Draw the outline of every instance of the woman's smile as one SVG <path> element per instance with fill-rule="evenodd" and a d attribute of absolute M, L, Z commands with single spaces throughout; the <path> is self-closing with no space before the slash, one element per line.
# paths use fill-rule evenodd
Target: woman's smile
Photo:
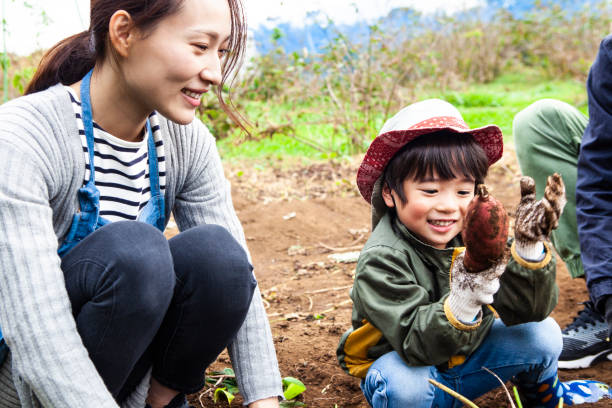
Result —
<path fill-rule="evenodd" d="M 199 106 L 201 101 L 201 97 L 203 93 L 207 92 L 207 90 L 196 91 L 188 89 L 189 88 L 183 88 L 181 91 L 188 103 L 195 107 Z"/>

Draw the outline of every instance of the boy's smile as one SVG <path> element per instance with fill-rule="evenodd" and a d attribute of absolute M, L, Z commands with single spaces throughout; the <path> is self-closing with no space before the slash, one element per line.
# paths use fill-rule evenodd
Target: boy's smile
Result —
<path fill-rule="evenodd" d="M 467 178 L 455 178 L 448 180 L 441 180 L 435 173 L 433 177 L 418 181 L 410 179 L 404 180 L 403 185 L 406 201 L 402 202 L 398 194 L 387 187 L 383 187 L 383 198 L 388 207 L 396 207 L 398 218 L 408 229 L 424 242 L 439 249 L 444 249 L 450 240 L 460 233 L 463 228 L 463 220 L 469 203 L 474 196 L 475 180 Z"/>

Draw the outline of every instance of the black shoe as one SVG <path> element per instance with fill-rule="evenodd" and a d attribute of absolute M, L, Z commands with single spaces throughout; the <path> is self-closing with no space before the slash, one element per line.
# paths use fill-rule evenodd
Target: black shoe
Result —
<path fill-rule="evenodd" d="M 585 307 L 562 332 L 563 344 L 563 348 L 558 363 L 558 367 L 562 369 L 573 369 L 589 367 L 601 361 L 612 360 L 612 345 L 608 337 L 608 325 L 602 314 L 595 310 L 592 302 L 588 301 L 583 303 Z"/>

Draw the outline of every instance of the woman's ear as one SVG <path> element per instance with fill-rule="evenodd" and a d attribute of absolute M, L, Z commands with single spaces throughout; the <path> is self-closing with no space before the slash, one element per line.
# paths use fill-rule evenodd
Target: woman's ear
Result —
<path fill-rule="evenodd" d="M 387 206 L 387 207 L 391 208 L 395 207 L 395 204 L 394 199 L 392 195 L 392 191 L 389 187 L 387 183 L 385 183 L 382 189 L 382 196 L 384 201 Z"/>
<path fill-rule="evenodd" d="M 127 57 L 130 46 L 135 37 L 135 27 L 132 19 L 129 13 L 124 10 L 117 10 L 111 17 L 109 23 L 109 36 L 110 42 L 117 54 L 123 57 Z"/>

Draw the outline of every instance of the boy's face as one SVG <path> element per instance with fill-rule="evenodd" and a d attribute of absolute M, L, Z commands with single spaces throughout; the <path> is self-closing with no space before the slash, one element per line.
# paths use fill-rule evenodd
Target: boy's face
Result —
<path fill-rule="evenodd" d="M 397 215 L 399 219 L 407 228 L 424 242 L 439 249 L 444 249 L 450 240 L 460 233 L 463 228 L 463 221 L 468 206 L 474 195 L 475 180 L 468 178 L 456 178 L 449 180 L 440 180 L 435 173 L 432 178 L 423 180 L 406 179 L 403 183 L 403 187 L 407 201 L 403 204 L 398 194 L 385 186 L 383 190 L 383 199 L 388 207 L 397 207 Z"/>

